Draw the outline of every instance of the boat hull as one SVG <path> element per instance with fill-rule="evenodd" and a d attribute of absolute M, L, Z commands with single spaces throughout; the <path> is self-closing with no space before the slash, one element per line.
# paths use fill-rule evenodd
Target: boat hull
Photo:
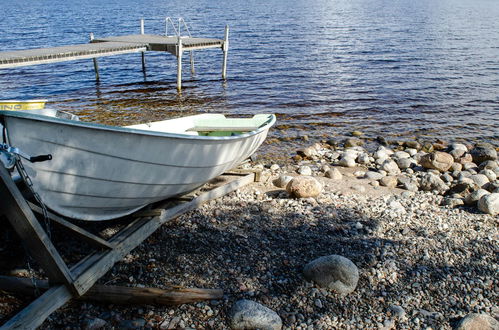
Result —
<path fill-rule="evenodd" d="M 0 111 L 17 110 L 34 110 L 43 109 L 47 100 L 43 99 L 38 99 L 34 100 L 0 100 Z"/>
<path fill-rule="evenodd" d="M 24 162 L 24 166 L 43 202 L 51 209 L 60 214 L 71 218 L 91 221 L 113 219 L 129 214 L 151 203 L 190 191 L 194 189 L 235 166 L 255 152 L 265 139 L 269 128 L 275 119 L 271 120 L 270 124 L 255 131 L 236 136 L 218 138 L 151 132 L 78 122 L 74 123 L 67 121 L 26 114 L 20 115 L 4 116 L 10 144 L 31 155 L 52 154 L 52 160 L 39 163 Z"/>

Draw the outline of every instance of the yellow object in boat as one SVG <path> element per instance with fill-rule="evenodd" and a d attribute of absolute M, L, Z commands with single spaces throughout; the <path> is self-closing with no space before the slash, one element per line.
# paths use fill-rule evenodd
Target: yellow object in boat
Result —
<path fill-rule="evenodd" d="M 0 100 L 0 110 L 31 110 L 44 109 L 46 101 L 48 100 L 42 99 L 36 99 L 32 100 Z"/>

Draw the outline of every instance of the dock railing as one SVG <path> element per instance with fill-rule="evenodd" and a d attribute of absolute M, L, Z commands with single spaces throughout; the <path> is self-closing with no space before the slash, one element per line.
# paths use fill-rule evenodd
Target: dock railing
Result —
<path fill-rule="evenodd" d="M 173 36 L 182 37 L 182 27 L 184 27 L 184 29 L 187 33 L 187 35 L 183 37 L 193 37 L 192 36 L 188 27 L 184 19 L 181 17 L 177 19 L 177 24 L 175 24 L 174 19 L 170 17 L 166 17 L 165 20 L 165 36 L 169 36 L 168 33 L 168 29 L 169 25 L 170 25 L 175 33 L 176 34 L 171 36 Z"/>

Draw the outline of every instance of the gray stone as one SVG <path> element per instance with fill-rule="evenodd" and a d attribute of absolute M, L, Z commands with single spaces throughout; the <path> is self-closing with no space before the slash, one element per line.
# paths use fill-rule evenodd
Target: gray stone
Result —
<path fill-rule="evenodd" d="M 499 322 L 494 318 L 486 314 L 471 313 L 467 315 L 460 321 L 456 327 L 456 330 L 495 330 L 499 329 Z"/>
<path fill-rule="evenodd" d="M 338 163 L 338 165 L 345 167 L 355 167 L 356 165 L 355 158 L 351 157 L 347 157 L 343 156 Z"/>
<path fill-rule="evenodd" d="M 421 144 L 417 141 L 405 141 L 403 145 L 407 148 L 412 149 L 419 149 L 421 148 Z"/>
<path fill-rule="evenodd" d="M 289 182 L 293 179 L 293 176 L 282 174 L 277 179 L 273 180 L 273 184 L 277 187 L 281 188 L 285 188 Z"/>
<path fill-rule="evenodd" d="M 465 199 L 465 203 L 468 205 L 473 205 L 477 203 L 483 196 L 490 194 L 491 193 L 484 189 L 479 189 L 477 190 L 472 192 L 467 195 Z"/>
<path fill-rule="evenodd" d="M 357 157 L 357 161 L 359 164 L 368 165 L 370 162 L 370 158 L 368 154 L 366 153 L 362 153 Z"/>
<path fill-rule="evenodd" d="M 490 160 L 497 160 L 498 156 L 496 151 L 492 146 L 486 145 L 478 145 L 470 151 L 474 163 L 478 164 L 482 164 L 480 163 Z"/>
<path fill-rule="evenodd" d="M 499 193 L 490 193 L 492 194 L 485 195 L 481 197 L 478 203 L 478 209 L 482 212 L 495 216 L 495 215 L 499 214 Z"/>
<path fill-rule="evenodd" d="M 274 311 L 254 301 L 244 299 L 236 302 L 230 312 L 230 325 L 232 329 L 251 329 L 274 330 L 280 330 L 282 327 L 282 321 L 279 315 Z"/>
<path fill-rule="evenodd" d="M 437 151 L 423 156 L 420 160 L 420 164 L 424 167 L 428 169 L 433 169 L 437 170 L 441 172 L 445 172 L 450 169 L 450 168 L 454 162 L 454 158 L 449 154 L 444 152 Z"/>
<path fill-rule="evenodd" d="M 393 151 L 389 149 L 383 147 L 379 147 L 381 148 L 378 148 L 376 152 L 375 152 L 373 156 L 376 160 L 379 159 L 387 159 L 392 153 L 393 155 Z"/>
<path fill-rule="evenodd" d="M 453 182 L 454 180 L 451 174 L 447 173 L 444 173 L 441 177 L 441 178 L 444 182 L 449 183 Z"/>
<path fill-rule="evenodd" d="M 394 158 L 399 159 L 406 159 L 411 157 L 410 154 L 404 151 L 396 151 L 393 155 Z"/>
<path fill-rule="evenodd" d="M 388 159 L 381 164 L 381 169 L 385 171 L 389 174 L 393 175 L 400 174 L 400 170 L 397 164 L 393 161 L 394 160 Z"/>
<path fill-rule="evenodd" d="M 468 151 L 467 147 L 463 144 L 458 143 L 454 143 L 449 146 L 449 150 L 448 153 L 453 156 L 453 157 L 456 161 L 460 158 Z"/>
<path fill-rule="evenodd" d="M 452 208 L 464 205 L 464 203 L 463 199 L 459 198 L 450 197 L 446 197 L 442 202 L 442 205 L 451 207 Z"/>
<path fill-rule="evenodd" d="M 299 155 L 306 158 L 313 158 L 318 156 L 318 151 L 315 147 L 311 146 L 297 151 L 298 155 Z"/>
<path fill-rule="evenodd" d="M 344 177 L 343 176 L 340 171 L 336 168 L 333 168 L 331 169 L 325 173 L 325 176 L 333 180 L 340 180 Z"/>
<path fill-rule="evenodd" d="M 321 287 L 330 289 L 342 295 L 350 293 L 354 291 L 357 285 L 359 277 L 359 272 L 357 266 L 351 261 L 343 256 L 335 255 L 331 255 L 318 258 L 312 261 L 305 266 L 303 272 L 305 277 L 308 281 L 312 281 L 316 283 Z"/>
<path fill-rule="evenodd" d="M 499 181 L 497 180 L 493 181 L 495 182 L 491 182 L 484 186 L 484 189 L 490 192 L 497 192 L 497 189 L 499 189 Z"/>
<path fill-rule="evenodd" d="M 358 146 L 359 146 L 363 145 L 363 141 L 357 138 L 349 138 L 344 141 L 344 147 L 347 148 Z"/>
<path fill-rule="evenodd" d="M 299 198 L 303 198 L 314 197 L 318 196 L 322 191 L 322 186 L 315 178 L 308 176 L 299 176 L 293 178 L 286 187 L 287 192 L 292 196 Z"/>
<path fill-rule="evenodd" d="M 104 328 L 107 324 L 108 323 L 104 320 L 99 318 L 94 318 L 92 319 L 86 319 L 84 322 L 84 329 L 87 330 L 95 330 Z"/>
<path fill-rule="evenodd" d="M 478 167 L 475 163 L 471 162 L 469 162 L 464 164 L 463 165 L 463 169 L 466 170 L 473 170 L 478 169 Z"/>
<path fill-rule="evenodd" d="M 497 161 L 489 160 L 481 163 L 480 162 L 479 169 L 481 170 L 488 169 L 493 170 L 499 168 L 499 165 Z"/>
<path fill-rule="evenodd" d="M 439 193 L 444 193 L 448 188 L 444 181 L 437 176 L 433 174 L 429 173 L 425 173 L 421 178 L 420 184 L 419 186 L 421 190 L 426 191 L 436 191 Z"/>
<path fill-rule="evenodd" d="M 312 175 L 312 171 L 310 167 L 305 165 L 304 166 L 300 166 L 299 170 L 298 168 L 298 173 L 302 175 L 308 176 Z"/>
<path fill-rule="evenodd" d="M 372 171 L 368 171 L 365 173 L 365 177 L 366 179 L 375 180 L 380 180 L 384 175 L 378 172 Z"/>
<path fill-rule="evenodd" d="M 497 174 L 493 171 L 489 169 L 482 169 L 479 174 L 482 174 L 486 176 L 490 182 L 491 182 L 497 179 Z"/>
<path fill-rule="evenodd" d="M 486 175 L 482 174 L 475 174 L 470 177 L 470 178 L 477 186 L 481 188 L 482 187 L 488 183 L 489 183 L 489 180 Z"/>
<path fill-rule="evenodd" d="M 398 182 L 397 177 L 393 176 L 385 176 L 379 180 L 380 184 L 381 185 L 390 188 L 394 188 L 396 187 Z"/>
<path fill-rule="evenodd" d="M 398 166 L 401 170 L 404 170 L 410 168 L 412 164 L 416 164 L 416 162 L 414 159 L 410 158 L 405 158 L 401 159 L 396 159 L 396 162 Z"/>
<path fill-rule="evenodd" d="M 398 179 L 398 183 L 403 189 L 411 191 L 418 191 L 418 184 L 416 180 L 415 179 L 404 176 L 401 176 L 396 179 Z"/>
<path fill-rule="evenodd" d="M 449 170 L 449 171 L 454 172 L 458 172 L 462 171 L 463 165 L 459 163 L 456 162 L 452 164 Z"/>
<path fill-rule="evenodd" d="M 405 311 L 401 306 L 395 305 L 390 305 L 389 308 L 390 313 L 394 316 L 399 319 L 401 319 L 405 317 Z"/>

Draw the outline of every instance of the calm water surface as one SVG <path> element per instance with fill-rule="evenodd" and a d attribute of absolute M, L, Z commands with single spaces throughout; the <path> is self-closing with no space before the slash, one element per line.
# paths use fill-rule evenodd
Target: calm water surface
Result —
<path fill-rule="evenodd" d="M 2 50 L 34 48 L 87 42 L 90 31 L 98 37 L 139 33 L 139 18 L 146 18 L 146 33 L 163 34 L 165 16 L 185 17 L 194 36 L 223 38 L 225 23 L 231 27 L 228 74 L 228 82 L 220 81 L 222 53 L 219 49 L 195 52 L 197 74 L 190 76 L 187 56 L 185 56 L 183 89 L 180 95 L 176 90 L 176 58 L 166 53 L 146 53 L 148 75 L 143 77 L 139 53 L 99 59 L 101 83 L 95 84 L 92 61 L 86 60 L 19 68 L 0 71 L 0 98 L 48 98 L 52 107 L 77 113 L 88 120 L 114 124 L 126 124 L 202 112 L 219 112 L 234 114 L 277 113 L 279 123 L 270 136 L 282 141 L 279 145 L 290 145 L 297 136 L 307 135 L 313 139 L 346 135 L 353 130 L 361 130 L 369 137 L 396 136 L 400 139 L 422 138 L 475 141 L 484 140 L 499 146 L 499 0 L 419 0 L 319 0 L 215 1 L 101 0 L 35 1 L 19 0 L 0 3 L 3 19 L 0 28 L 0 45 Z"/>

